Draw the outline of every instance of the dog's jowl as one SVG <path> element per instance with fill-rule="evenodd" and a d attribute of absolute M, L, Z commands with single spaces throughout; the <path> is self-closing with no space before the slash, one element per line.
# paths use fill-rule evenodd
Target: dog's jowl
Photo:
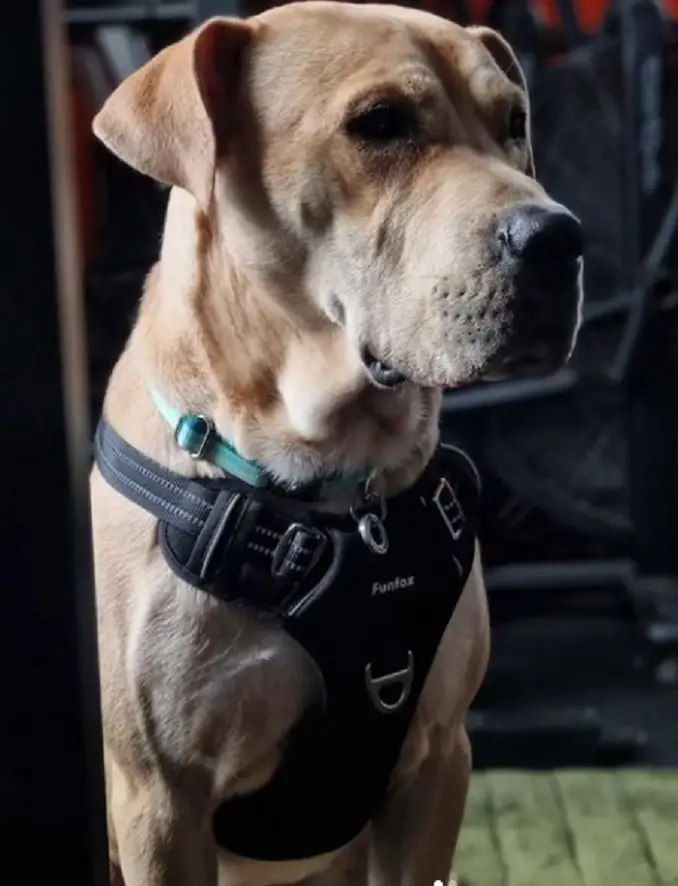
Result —
<path fill-rule="evenodd" d="M 148 276 L 136 325 L 112 375 L 97 436 L 92 496 L 110 844 L 114 878 L 130 886 L 268 886 L 302 881 L 309 886 L 424 886 L 448 881 L 470 776 L 470 748 L 462 721 L 484 675 L 488 653 L 488 620 L 476 535 L 480 482 L 464 452 L 438 444 L 439 405 L 443 388 L 558 368 L 570 357 L 579 323 L 582 238 L 578 220 L 546 195 L 533 174 L 527 93 L 519 65 L 505 41 L 489 28 L 463 28 L 425 13 L 389 6 L 307 2 L 283 6 L 247 20 L 215 18 L 164 51 L 119 86 L 95 119 L 95 133 L 122 161 L 171 188 L 159 260 Z"/>

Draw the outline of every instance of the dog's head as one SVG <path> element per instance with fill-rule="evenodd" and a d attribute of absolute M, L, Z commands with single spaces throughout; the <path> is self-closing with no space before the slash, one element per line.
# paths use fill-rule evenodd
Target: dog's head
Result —
<path fill-rule="evenodd" d="M 214 19 L 158 56 L 119 87 L 96 118 L 95 132 L 114 152 L 136 169 L 191 193 L 205 212 L 217 219 L 224 246 L 255 273 L 285 280 L 286 298 L 342 327 L 376 383 L 389 387 L 405 377 L 425 386 L 454 386 L 480 378 L 557 368 L 570 356 L 579 320 L 582 240 L 579 223 L 566 209 L 550 199 L 534 178 L 530 140 L 528 99 L 523 75 L 512 51 L 499 35 L 486 28 L 464 28 L 424 13 L 398 7 L 312 2 L 279 7 L 251 20 Z"/>

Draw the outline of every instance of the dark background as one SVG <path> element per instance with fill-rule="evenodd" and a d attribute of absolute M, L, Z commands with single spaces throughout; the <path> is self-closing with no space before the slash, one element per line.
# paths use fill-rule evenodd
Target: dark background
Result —
<path fill-rule="evenodd" d="M 424 5 L 463 23 L 484 22 L 501 29 L 517 49 L 530 81 L 537 174 L 550 192 L 580 215 L 587 233 L 585 322 L 576 356 L 568 369 L 549 381 L 508 383 L 446 395 L 443 434 L 467 445 L 481 468 L 485 486 L 482 530 L 494 631 L 494 651 L 488 679 L 468 719 L 478 767 L 678 765 L 678 477 L 676 427 L 676 274 L 678 259 L 678 84 L 675 40 L 678 2 L 555 0 L 448 0 Z M 0 202 L 2 298 L 5 319 L 0 325 L 0 451 L 3 468 L 0 544 L 4 611 L 0 624 L 0 679 L 3 696 L 0 767 L 0 866 L 20 861 L 31 884 L 63 863 L 89 880 L 91 865 L 89 834 L 101 847 L 101 814 L 89 774 L 99 765 L 96 740 L 95 659 L 90 634 L 78 632 L 78 620 L 91 620 L 89 557 L 69 456 L 56 296 L 56 261 L 51 209 L 55 180 L 49 168 L 40 4 L 21 0 L 0 52 L 3 198 Z M 122 166 L 95 143 L 88 128 L 106 90 L 116 83 L 110 59 L 94 64 L 103 26 L 117 25 L 144 38 L 146 51 L 154 52 L 212 13 L 246 14 L 256 8 L 224 1 L 99 3 L 73 0 L 62 13 L 68 48 L 68 113 L 75 163 L 87 326 L 90 429 L 97 418 L 108 373 L 130 328 L 145 272 L 157 256 L 166 192 Z"/>

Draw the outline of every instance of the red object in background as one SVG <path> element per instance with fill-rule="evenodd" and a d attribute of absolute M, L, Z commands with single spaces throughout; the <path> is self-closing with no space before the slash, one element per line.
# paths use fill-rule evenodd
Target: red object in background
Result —
<path fill-rule="evenodd" d="M 612 0 L 570 0 L 580 27 L 586 33 L 595 33 L 602 25 Z M 549 29 L 559 30 L 560 18 L 557 0 L 529 0 L 541 20 Z M 486 23 L 491 8 L 497 0 L 467 0 L 470 21 L 477 23 Z M 444 17 L 454 18 L 453 5 L 447 0 L 421 0 L 421 8 Z M 661 0 L 666 16 L 678 23 L 678 0 Z"/>
<path fill-rule="evenodd" d="M 582 31 L 589 33 L 595 33 L 602 25 L 611 4 L 611 0 L 571 0 L 576 18 Z M 557 30 L 560 20 L 557 0 L 531 0 L 543 21 L 549 27 Z M 668 18 L 678 22 L 678 0 L 662 0 L 661 4 Z"/>

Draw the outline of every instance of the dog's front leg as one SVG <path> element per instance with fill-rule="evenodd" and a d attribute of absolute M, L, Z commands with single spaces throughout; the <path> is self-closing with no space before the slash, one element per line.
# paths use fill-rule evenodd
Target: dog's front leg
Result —
<path fill-rule="evenodd" d="M 217 854 L 211 830 L 211 814 L 207 803 L 203 804 L 163 784 L 138 785 L 132 790 L 114 790 L 111 800 L 111 814 L 118 851 L 119 863 L 126 886 L 217 886 Z"/>
<path fill-rule="evenodd" d="M 303 880 L 298 886 L 368 886 L 369 844 L 370 833 L 368 827 L 359 836 L 341 850 L 328 868 Z"/>
<path fill-rule="evenodd" d="M 461 726 L 452 753 L 446 757 L 431 757 L 424 762 L 419 772 L 412 781 L 394 792 L 387 807 L 373 826 L 373 858 L 370 886 L 433 886 L 438 880 L 447 886 L 463 816 L 471 770 L 471 755 L 470 744 L 465 729 Z"/>

